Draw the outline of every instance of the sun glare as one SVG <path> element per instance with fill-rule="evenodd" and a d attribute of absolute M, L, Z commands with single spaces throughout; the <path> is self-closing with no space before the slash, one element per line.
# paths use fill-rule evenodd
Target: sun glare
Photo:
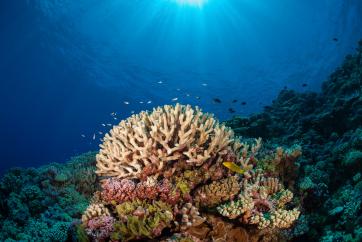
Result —
<path fill-rule="evenodd" d="M 209 0 L 176 0 L 177 3 L 181 5 L 197 6 L 200 7 L 208 1 Z"/>

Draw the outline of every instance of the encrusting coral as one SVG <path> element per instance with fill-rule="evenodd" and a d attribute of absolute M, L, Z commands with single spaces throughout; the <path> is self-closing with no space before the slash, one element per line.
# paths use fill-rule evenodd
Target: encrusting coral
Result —
<path fill-rule="evenodd" d="M 115 127 L 106 136 L 97 157 L 97 173 L 101 179 L 101 191 L 97 192 L 93 201 L 83 215 L 82 219 L 85 232 L 93 241 L 121 241 L 154 239 L 168 241 L 210 241 L 216 236 L 211 223 L 206 217 L 219 211 L 218 218 L 239 219 L 244 225 L 253 226 L 253 230 L 232 225 L 233 235 L 224 237 L 236 241 L 239 236 L 259 238 L 258 231 L 273 229 L 273 234 L 279 234 L 278 230 L 290 228 L 299 216 L 299 209 L 288 209 L 294 193 L 286 189 L 277 178 L 269 175 L 267 170 L 260 169 L 260 162 L 271 162 L 276 157 L 265 151 L 261 152 L 262 147 L 261 139 L 245 140 L 235 137 L 232 131 L 219 123 L 211 115 L 202 113 L 200 109 L 178 104 L 174 106 L 165 106 L 154 109 L 152 113 L 144 112 L 132 116 Z M 290 157 L 295 160 L 297 156 Z"/>

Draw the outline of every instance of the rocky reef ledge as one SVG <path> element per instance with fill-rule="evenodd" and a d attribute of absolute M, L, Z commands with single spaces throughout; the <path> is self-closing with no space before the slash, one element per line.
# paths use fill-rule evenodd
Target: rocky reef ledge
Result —
<path fill-rule="evenodd" d="M 91 152 L 72 158 L 69 162 L 62 164 L 53 163 L 39 168 L 13 168 L 2 177 L 0 183 L 0 241 L 156 241 L 354 241 L 362 241 L 362 41 L 353 56 L 347 56 L 342 66 L 335 71 L 323 85 L 321 93 L 300 93 L 290 90 L 283 90 L 274 102 L 262 112 L 247 118 L 237 117 L 220 124 L 212 115 L 202 113 L 199 109 L 181 105 L 160 107 L 151 112 L 142 112 L 129 118 L 113 128 L 106 136 L 99 152 Z"/>

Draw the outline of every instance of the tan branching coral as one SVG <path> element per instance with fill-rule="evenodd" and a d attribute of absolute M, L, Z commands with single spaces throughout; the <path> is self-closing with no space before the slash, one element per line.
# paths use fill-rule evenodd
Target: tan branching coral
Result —
<path fill-rule="evenodd" d="M 231 146 L 231 150 L 226 154 L 225 159 L 226 162 L 223 162 L 223 165 L 231 171 L 235 173 L 240 174 L 247 178 L 251 177 L 250 171 L 251 172 L 256 162 L 256 156 L 262 145 L 261 141 L 263 140 L 260 138 L 255 139 L 255 143 L 251 142 L 241 142 L 237 139 L 233 142 Z"/>
<path fill-rule="evenodd" d="M 221 203 L 228 200 L 232 199 L 240 191 L 240 187 L 239 180 L 238 176 L 231 176 L 221 180 L 212 182 L 211 184 L 205 185 L 201 187 L 196 191 L 194 200 L 202 206 L 212 207 Z"/>
<path fill-rule="evenodd" d="M 255 143 L 252 144 L 248 144 L 247 142 L 239 142 L 237 141 L 233 143 L 233 150 L 236 154 L 238 163 L 240 163 L 242 169 L 246 171 L 250 170 L 254 167 L 253 166 L 250 162 L 252 161 L 258 152 L 261 148 L 262 144 L 262 138 L 257 138 L 259 139 L 255 139 Z"/>
<path fill-rule="evenodd" d="M 242 191 L 239 195 L 237 200 L 218 206 L 217 209 L 220 214 L 231 219 L 240 218 L 241 221 L 246 224 L 254 224 L 258 226 L 258 229 L 271 228 L 289 228 L 299 216 L 300 212 L 298 209 L 288 210 L 285 209 L 285 205 L 291 201 L 293 197 L 293 193 L 286 189 L 284 189 L 277 178 L 266 178 L 260 173 L 255 173 L 256 177 L 253 177 L 249 180 L 244 180 Z"/>
<path fill-rule="evenodd" d="M 176 213 L 181 215 L 181 219 L 180 223 L 176 221 L 175 222 L 176 225 L 179 226 L 181 231 L 185 231 L 191 227 L 196 227 L 200 225 L 205 222 L 206 219 L 202 217 L 201 216 L 199 212 L 197 207 L 194 206 L 190 203 L 186 203 L 181 209 L 175 208 L 174 210 Z"/>
<path fill-rule="evenodd" d="M 85 224 L 90 220 L 93 218 L 95 218 L 105 216 L 110 216 L 110 211 L 106 208 L 104 204 L 100 203 L 93 203 L 95 204 L 90 204 L 82 216 L 82 220 L 83 224 Z"/>
<path fill-rule="evenodd" d="M 174 106 L 168 105 L 156 108 L 151 113 L 147 112 L 143 112 L 132 116 L 126 120 L 122 121 L 110 131 L 110 133 L 105 135 L 103 144 L 101 144 L 101 149 L 97 157 L 97 174 L 101 176 L 115 176 L 120 178 L 129 177 L 131 178 L 139 176 L 142 171 L 145 167 L 154 167 L 156 172 L 162 170 L 165 165 L 172 161 L 178 161 L 182 160 L 190 164 L 199 166 L 203 164 L 206 160 L 226 151 L 229 145 L 233 140 L 233 132 L 224 126 L 219 124 L 211 115 L 202 113 L 199 108 L 192 109 L 189 105 L 185 106 L 178 104 Z"/>

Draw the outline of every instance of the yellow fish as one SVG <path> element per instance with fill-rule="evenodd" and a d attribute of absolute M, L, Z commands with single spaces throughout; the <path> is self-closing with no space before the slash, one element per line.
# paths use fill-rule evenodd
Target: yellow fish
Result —
<path fill-rule="evenodd" d="M 242 174 L 246 172 L 245 170 L 241 168 L 236 164 L 233 162 L 223 162 L 223 165 L 232 171 L 237 173 Z"/>

